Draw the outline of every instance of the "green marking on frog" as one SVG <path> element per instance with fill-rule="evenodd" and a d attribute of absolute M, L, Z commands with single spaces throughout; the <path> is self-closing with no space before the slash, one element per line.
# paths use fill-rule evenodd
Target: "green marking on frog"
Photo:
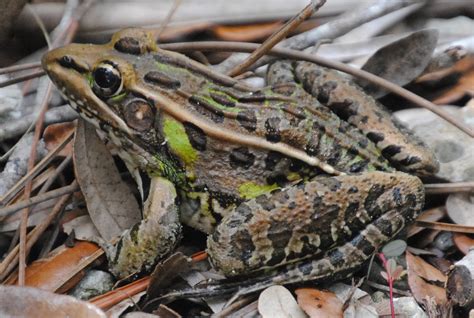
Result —
<path fill-rule="evenodd" d="M 152 177 L 164 177 L 171 181 L 174 185 L 182 186 L 186 184 L 186 177 L 183 171 L 178 170 L 170 161 L 165 158 L 162 158 L 159 154 L 154 156 L 156 167 L 151 168 L 147 170 L 147 174 Z"/>
<path fill-rule="evenodd" d="M 116 95 L 111 97 L 109 100 L 110 102 L 114 102 L 117 103 L 122 101 L 128 94 L 127 92 L 122 92 L 124 93 L 118 94 Z"/>
<path fill-rule="evenodd" d="M 173 74 L 181 74 L 181 75 L 190 73 L 185 69 L 181 68 L 167 64 L 158 62 L 155 63 L 158 69 L 158 70 L 162 71 L 166 73 Z"/>
<path fill-rule="evenodd" d="M 247 199 L 251 199 L 256 197 L 262 194 L 264 194 L 276 189 L 279 188 L 277 184 L 265 185 L 259 185 L 253 182 L 245 182 L 238 187 L 238 190 L 241 197 Z"/>
<path fill-rule="evenodd" d="M 236 107 L 228 107 L 224 105 L 220 104 L 212 99 L 210 96 L 206 95 L 201 95 L 202 98 L 208 103 L 214 107 L 218 109 L 224 110 L 224 111 L 237 113 L 243 109 Z M 206 89 L 208 90 L 209 95 L 212 94 L 220 95 L 235 103 L 238 103 L 238 100 L 229 95 L 224 92 L 210 88 Z"/>
<path fill-rule="evenodd" d="M 188 137 L 186 133 L 183 125 L 179 122 L 175 120 L 170 118 L 165 118 L 163 126 L 163 131 L 168 143 L 169 147 L 175 152 L 178 157 L 182 159 L 186 166 L 192 167 L 194 163 L 198 158 L 198 153 L 192 146 L 189 141 Z"/>

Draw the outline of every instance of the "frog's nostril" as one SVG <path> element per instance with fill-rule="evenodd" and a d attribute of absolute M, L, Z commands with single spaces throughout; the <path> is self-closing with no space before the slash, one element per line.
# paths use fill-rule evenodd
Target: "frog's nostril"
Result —
<path fill-rule="evenodd" d="M 74 63 L 75 65 L 73 58 L 67 55 L 63 56 L 58 60 L 58 62 L 61 66 L 69 68 L 74 67 Z"/>

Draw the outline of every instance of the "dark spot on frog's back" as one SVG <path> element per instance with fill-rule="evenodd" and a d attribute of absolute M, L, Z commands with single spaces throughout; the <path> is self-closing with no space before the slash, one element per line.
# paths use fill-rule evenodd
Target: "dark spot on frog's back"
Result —
<path fill-rule="evenodd" d="M 248 261 L 252 256 L 256 248 L 253 242 L 252 237 L 249 232 L 245 229 L 246 230 L 239 230 L 236 236 L 236 241 L 240 242 L 239 243 L 239 249 L 241 252 L 240 258 L 247 264 L 249 263 Z"/>
<path fill-rule="evenodd" d="M 327 157 L 327 163 L 333 166 L 338 165 L 336 164 L 340 161 L 342 154 L 342 148 L 339 144 L 335 143 L 332 146 L 331 153 L 329 157 L 328 159 Z"/>
<path fill-rule="evenodd" d="M 281 119 L 276 117 L 271 117 L 273 118 L 268 118 L 265 122 L 265 127 L 266 131 L 265 135 L 267 140 L 271 142 L 279 142 L 281 139 L 280 130 L 279 132 L 279 127 Z"/>
<path fill-rule="evenodd" d="M 355 173 L 363 171 L 367 166 L 369 162 L 369 160 L 361 160 L 354 163 L 349 167 L 349 171 L 352 173 Z"/>
<path fill-rule="evenodd" d="M 358 192 L 358 188 L 355 186 L 351 186 L 348 190 L 347 192 L 350 193 L 356 193 Z"/>
<path fill-rule="evenodd" d="M 321 85 L 320 90 L 317 97 L 318 101 L 324 104 L 325 104 L 329 101 L 331 92 L 335 89 L 337 88 L 337 82 L 333 81 L 328 81 Z"/>
<path fill-rule="evenodd" d="M 273 251 L 272 255 L 267 265 L 272 266 L 276 265 L 280 263 L 284 260 L 286 256 L 285 249 L 287 247 L 290 240 L 293 234 L 286 221 L 280 222 L 274 220 L 268 230 L 267 238 L 272 242 Z"/>
<path fill-rule="evenodd" d="M 240 147 L 232 150 L 229 156 L 229 158 L 230 164 L 232 168 L 242 167 L 244 168 L 248 168 L 252 166 L 255 160 L 255 155 L 249 152 L 248 148 L 246 147 Z"/>
<path fill-rule="evenodd" d="M 269 211 L 273 210 L 275 207 L 275 205 L 271 198 L 267 197 L 267 195 L 260 195 L 255 199 L 256 203 L 260 205 L 264 210 Z"/>
<path fill-rule="evenodd" d="M 256 130 L 257 122 L 257 120 L 255 112 L 251 110 L 246 110 L 239 112 L 237 115 L 237 120 L 240 124 L 243 127 L 250 132 L 252 132 Z"/>
<path fill-rule="evenodd" d="M 422 161 L 420 157 L 414 156 L 409 156 L 400 161 L 398 162 L 403 166 L 409 166 L 418 163 Z"/>
<path fill-rule="evenodd" d="M 145 81 L 152 84 L 159 86 L 165 89 L 176 89 L 180 87 L 181 85 L 180 81 L 176 79 L 174 79 L 164 74 L 157 71 L 149 71 L 144 77 Z"/>
<path fill-rule="evenodd" d="M 375 143 L 377 143 L 384 140 L 385 138 L 385 136 L 381 133 L 373 132 L 369 132 L 366 137 Z"/>
<path fill-rule="evenodd" d="M 265 159 L 265 169 L 270 171 L 274 169 L 278 163 L 279 162 L 283 159 L 283 155 L 281 153 L 274 151 L 269 151 Z"/>
<path fill-rule="evenodd" d="M 332 265 L 337 268 L 344 264 L 346 261 L 346 255 L 343 254 L 340 250 L 336 249 L 332 251 L 331 251 L 328 256 L 329 256 L 329 259 Z"/>
<path fill-rule="evenodd" d="M 392 191 L 392 195 L 394 202 L 398 205 L 396 206 L 401 206 L 403 203 L 402 199 L 401 190 L 400 188 L 393 188 Z"/>
<path fill-rule="evenodd" d="M 114 44 L 114 48 L 118 51 L 122 53 L 137 55 L 141 55 L 142 51 L 140 43 L 136 38 L 132 37 L 124 37 L 120 39 Z"/>
<path fill-rule="evenodd" d="M 374 184 L 370 189 L 365 199 L 364 204 L 365 209 L 369 212 L 372 212 L 377 206 L 377 199 L 384 193 L 385 189 L 384 185 Z"/>
<path fill-rule="evenodd" d="M 373 245 L 362 235 L 358 235 L 351 241 L 354 246 L 358 249 L 362 251 L 365 255 L 369 255 L 373 253 L 375 249 Z"/>
<path fill-rule="evenodd" d="M 382 150 L 382 155 L 387 158 L 391 157 L 401 152 L 401 147 L 399 146 L 394 145 L 390 145 Z"/>
<path fill-rule="evenodd" d="M 232 100 L 226 95 L 213 92 L 211 92 L 210 95 L 213 100 L 219 104 L 228 107 L 235 107 L 235 102 Z"/>
<path fill-rule="evenodd" d="M 206 150 L 207 138 L 205 134 L 202 129 L 191 123 L 187 122 L 186 121 L 183 125 L 184 127 L 190 143 L 192 147 L 199 151 L 203 151 Z"/>
<path fill-rule="evenodd" d="M 218 109 L 212 105 L 206 100 L 198 96 L 192 95 L 194 96 L 189 97 L 188 102 L 194 107 L 196 111 L 205 116 L 210 118 L 214 123 L 222 123 L 224 120 L 224 114 L 222 110 Z"/>
<path fill-rule="evenodd" d="M 387 219 L 378 219 L 377 222 L 377 226 L 379 230 L 380 230 L 382 234 L 388 237 L 391 237 L 393 234 L 394 236 L 394 230 L 392 227 L 392 221 Z M 395 230 L 399 227 L 395 226 Z"/>
<path fill-rule="evenodd" d="M 411 208 L 414 208 L 417 204 L 417 198 L 415 194 L 408 194 L 405 198 L 405 205 Z"/>

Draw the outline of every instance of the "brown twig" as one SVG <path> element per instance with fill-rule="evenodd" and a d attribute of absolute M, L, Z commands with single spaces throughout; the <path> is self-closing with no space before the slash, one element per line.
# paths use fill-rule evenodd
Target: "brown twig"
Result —
<path fill-rule="evenodd" d="M 71 193 L 80 190 L 79 185 L 72 185 L 60 188 L 50 191 L 44 193 L 19 202 L 0 209 L 0 217 L 8 216 L 24 208 L 58 197 L 68 193 Z"/>
<path fill-rule="evenodd" d="M 40 71 L 36 71 L 28 74 L 23 75 L 4 81 L 0 82 L 0 88 L 1 88 L 18 83 L 35 78 L 45 75 L 45 71 L 41 70 Z"/>
<path fill-rule="evenodd" d="M 181 0 L 174 0 L 172 8 L 170 9 L 162 23 L 158 30 L 158 31 L 155 37 L 156 38 L 156 42 L 159 42 L 161 36 L 170 22 L 173 16 L 181 4 Z"/>
<path fill-rule="evenodd" d="M 266 53 L 276 56 L 291 59 L 307 61 L 344 72 L 376 84 L 395 94 L 400 96 L 419 106 L 427 109 L 436 114 L 467 134 L 471 137 L 474 137 L 474 132 L 470 127 L 441 108 L 427 100 L 407 90 L 406 89 L 368 72 L 355 68 L 345 64 L 291 49 L 278 48 L 274 48 Z M 250 52 L 259 46 L 258 44 L 241 42 L 230 42 L 206 41 L 204 42 L 197 42 L 177 43 L 161 45 L 161 48 L 166 49 L 180 51 L 200 50 L 205 51 L 231 51 Z"/>
<path fill-rule="evenodd" d="M 52 91 L 53 86 L 50 82 L 46 89 L 42 104 L 40 107 L 40 112 L 35 127 L 35 131 L 28 163 L 28 172 L 33 170 L 36 160 L 37 147 L 41 136 L 44 116 L 48 108 L 49 101 Z M 22 210 L 20 225 L 19 259 L 19 269 L 18 284 L 23 287 L 25 280 L 26 256 L 26 244 L 27 226 L 29 214 L 29 206 Z M 31 178 L 25 185 L 24 193 L 25 199 L 29 199 L 32 189 L 33 184 Z"/>
<path fill-rule="evenodd" d="M 372 281 L 366 280 L 365 283 L 370 286 L 383 291 L 389 292 L 389 287 L 381 284 L 376 283 Z M 412 294 L 410 292 L 394 288 L 393 287 L 393 292 L 400 295 L 407 296 L 412 296 Z"/>
<path fill-rule="evenodd" d="M 24 185 L 27 182 L 37 175 L 40 171 L 48 165 L 54 158 L 71 140 L 74 135 L 74 132 L 70 132 L 63 140 L 63 141 L 56 146 L 56 148 L 51 151 L 30 171 L 23 177 L 6 193 L 0 199 L 0 204 L 4 204 L 10 200 Z"/>
<path fill-rule="evenodd" d="M 301 11 L 295 16 L 282 26 L 278 31 L 274 33 L 267 39 L 254 51 L 243 61 L 228 72 L 228 75 L 232 77 L 236 76 L 244 72 L 250 66 L 255 63 L 258 59 L 264 55 L 272 48 L 276 45 L 305 20 L 313 15 L 319 8 L 323 6 L 326 0 L 320 0 L 315 3 L 313 1 L 309 4 Z"/>
<path fill-rule="evenodd" d="M 425 186 L 426 193 L 431 194 L 445 194 L 449 193 L 470 192 L 474 192 L 474 182 L 470 181 L 472 182 L 467 182 L 447 183 L 431 184 L 427 184 L 423 185 Z"/>
<path fill-rule="evenodd" d="M 437 230 L 447 231 L 451 232 L 466 233 L 474 234 L 474 226 L 470 226 L 455 224 L 440 222 L 419 221 L 415 221 L 415 226 L 427 228 Z"/>
<path fill-rule="evenodd" d="M 16 72 L 25 70 L 29 69 L 38 68 L 42 65 L 41 64 L 40 62 L 31 62 L 33 63 L 28 63 L 10 66 L 8 67 L 0 68 L 0 74 L 4 74 Z"/>
<path fill-rule="evenodd" d="M 56 203 L 47 217 L 30 232 L 27 237 L 27 242 L 25 246 L 27 253 L 31 248 L 37 241 L 41 235 L 46 229 L 52 221 L 61 211 L 65 206 L 69 199 L 71 195 L 71 193 L 62 196 Z M 17 264 L 19 260 L 19 252 L 21 245 L 17 245 L 16 247 L 12 249 L 9 253 L 4 259 L 0 265 L 0 281 L 3 281 L 6 277 Z M 77 181 L 73 181 L 70 185 L 77 185 Z"/>

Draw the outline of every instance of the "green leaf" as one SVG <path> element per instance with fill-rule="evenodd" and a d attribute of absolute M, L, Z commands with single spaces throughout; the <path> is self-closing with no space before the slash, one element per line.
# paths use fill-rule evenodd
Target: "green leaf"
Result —
<path fill-rule="evenodd" d="M 403 254 L 405 251 L 407 247 L 407 243 L 404 241 L 399 239 L 397 240 L 391 241 L 382 248 L 382 252 L 386 257 L 387 258 L 397 257 Z"/>

